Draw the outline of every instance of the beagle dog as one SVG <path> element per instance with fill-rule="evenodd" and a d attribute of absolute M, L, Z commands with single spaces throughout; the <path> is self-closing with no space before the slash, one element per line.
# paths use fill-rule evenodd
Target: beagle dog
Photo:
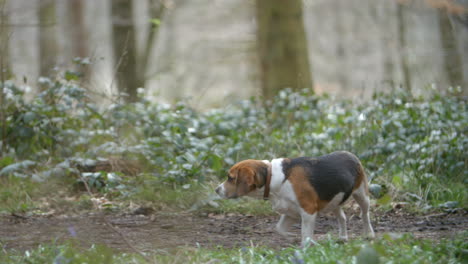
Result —
<path fill-rule="evenodd" d="M 361 216 L 364 223 L 364 235 L 370 238 L 375 236 L 370 220 L 369 211 L 369 204 L 368 185 L 364 169 L 357 157 L 350 152 L 341 151 L 314 158 L 305 157 L 295 158 L 281 158 L 270 161 L 262 160 L 245 160 L 237 163 L 229 171 L 228 179 L 216 188 L 216 192 L 223 198 L 235 198 L 261 191 L 265 200 L 271 195 L 272 208 L 281 215 L 276 227 L 277 232 L 285 236 L 291 236 L 290 229 L 295 222 L 301 219 L 301 245 L 304 246 L 310 243 L 316 244 L 313 238 L 315 221 L 318 213 L 331 212 L 337 217 L 339 228 L 339 236 L 341 240 L 347 240 L 346 217 L 341 207 L 351 195 L 361 208 Z"/>

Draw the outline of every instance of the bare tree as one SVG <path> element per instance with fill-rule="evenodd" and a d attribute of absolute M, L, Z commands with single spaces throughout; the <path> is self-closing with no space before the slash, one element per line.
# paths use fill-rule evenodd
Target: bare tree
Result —
<path fill-rule="evenodd" d="M 53 68 L 57 62 L 57 38 L 55 28 L 55 20 L 56 16 L 55 9 L 55 0 L 44 0 L 40 2 L 39 11 L 39 25 L 40 29 L 39 36 L 39 41 L 40 73 L 41 76 L 49 76 Z"/>
<path fill-rule="evenodd" d="M 132 1 L 122 0 L 112 0 L 112 6 L 113 30 L 114 56 L 116 63 L 116 78 L 119 91 L 128 94 L 127 101 L 132 102 L 137 100 L 137 88 L 142 88 L 145 86 L 146 78 L 145 74 L 147 69 L 149 56 L 158 27 L 159 21 L 165 7 L 162 1 L 154 0 L 150 1 L 150 13 L 154 23 L 147 22 L 152 27 L 147 37 L 147 42 L 140 57 L 137 53 L 135 31 L 133 21 Z"/>
<path fill-rule="evenodd" d="M 442 46 L 443 60 L 445 71 L 449 82 L 451 86 L 455 86 L 462 85 L 464 79 L 463 76 L 463 67 L 458 49 L 457 40 L 454 30 L 453 26 L 450 19 L 449 14 L 446 10 L 440 9 L 438 11 L 438 20 L 439 24 L 440 38 Z"/>
<path fill-rule="evenodd" d="M 336 54 L 338 61 L 343 62 L 336 66 L 336 76 L 342 89 L 348 87 L 348 74 L 346 70 L 347 66 L 345 62 L 350 60 L 346 57 L 348 57 L 348 52 L 345 46 L 345 38 L 346 34 L 345 27 L 345 21 L 342 16 L 347 12 L 349 12 L 346 7 L 344 7 L 342 1 L 336 1 L 334 10 L 335 14 L 335 33 L 338 37 L 338 40 L 336 44 Z"/>
<path fill-rule="evenodd" d="M 303 21 L 302 0 L 256 0 L 257 37 L 259 56 L 261 70 L 260 70 L 263 95 L 267 98 L 271 98 L 281 89 L 289 87 L 293 89 L 312 88 L 313 83 L 308 58 L 307 41 Z"/>
<path fill-rule="evenodd" d="M 400 62 L 403 78 L 403 87 L 408 90 L 411 90 L 411 75 L 409 63 L 408 59 L 407 44 L 407 32 L 406 28 L 405 9 L 406 5 L 402 3 L 397 3 L 397 9 L 398 37 L 398 41 L 400 58 Z"/>
<path fill-rule="evenodd" d="M 112 6 L 113 40 L 114 58 L 116 62 L 116 76 L 117 86 L 120 92 L 128 94 L 127 101 L 135 101 L 137 98 L 137 89 L 143 85 L 139 79 L 136 61 L 137 57 L 135 33 L 133 26 L 132 9 L 132 2 L 127 0 L 111 0 Z"/>
<path fill-rule="evenodd" d="M 89 56 L 89 53 L 87 45 L 87 35 L 85 27 L 84 18 L 84 1 L 80 0 L 69 0 L 69 11 L 71 24 L 71 28 L 73 36 L 73 44 L 72 42 L 73 53 L 77 56 L 83 58 Z"/>
<path fill-rule="evenodd" d="M 142 83 L 146 83 L 146 78 L 145 74 L 147 70 L 151 51 L 152 47 L 153 49 L 155 39 L 156 39 L 163 14 L 167 7 L 164 0 L 149 0 L 149 13 L 152 19 L 148 24 L 150 28 L 143 51 L 138 57 L 138 72 L 139 76 L 138 77 Z"/>
<path fill-rule="evenodd" d="M 53 46 L 56 46 L 58 55 L 56 58 L 57 63 L 66 70 L 71 70 L 82 75 L 79 81 L 83 84 L 89 80 L 89 73 L 90 69 L 88 65 L 70 64 L 77 58 L 86 58 L 90 56 L 89 45 L 88 39 L 89 35 L 86 28 L 85 17 L 85 6 L 87 1 L 79 0 L 69 0 L 65 1 L 54 1 L 54 12 L 56 16 L 57 23 L 48 30 L 56 31 L 55 37 L 44 40 L 44 46 L 51 45 L 52 47 L 40 47 L 46 49 L 43 51 L 48 53 L 53 52 Z M 48 55 L 43 52 L 41 49 L 41 54 Z M 42 4 L 46 1 L 42 0 Z M 41 55 L 41 59 L 45 57 Z"/>
<path fill-rule="evenodd" d="M 429 5 L 437 10 L 438 26 L 441 45 L 442 47 L 443 65 L 448 81 L 451 86 L 461 86 L 466 85 L 465 81 L 464 70 L 463 59 L 466 49 L 467 43 L 457 30 L 456 26 L 468 28 L 468 0 L 449 0 L 445 1 L 431 0 L 425 0 Z M 463 93 L 466 93 L 466 89 L 463 89 Z"/>
<path fill-rule="evenodd" d="M 6 10 L 6 0 L 0 0 L 0 111 L 1 133 L 2 137 L 0 138 L 1 142 L 0 157 L 2 157 L 5 151 L 6 139 L 6 112 L 4 100 L 4 92 L 5 82 L 7 78 L 8 70 L 8 46 L 9 40 L 7 22 L 8 20 Z"/>

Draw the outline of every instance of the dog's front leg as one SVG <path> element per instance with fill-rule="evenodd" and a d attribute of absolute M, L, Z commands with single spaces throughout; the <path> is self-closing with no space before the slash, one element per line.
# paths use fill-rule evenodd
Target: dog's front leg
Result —
<path fill-rule="evenodd" d="M 301 247 L 305 247 L 311 244 L 316 244 L 316 243 L 313 239 L 315 223 L 317 212 L 310 214 L 304 211 L 301 214 L 301 218 L 302 222 L 301 227 L 301 234 L 302 238 Z"/>
<path fill-rule="evenodd" d="M 287 238 L 289 238 L 293 236 L 293 233 L 290 232 L 292 225 L 298 220 L 285 214 L 282 214 L 279 221 L 278 222 L 275 229 L 279 234 Z"/>

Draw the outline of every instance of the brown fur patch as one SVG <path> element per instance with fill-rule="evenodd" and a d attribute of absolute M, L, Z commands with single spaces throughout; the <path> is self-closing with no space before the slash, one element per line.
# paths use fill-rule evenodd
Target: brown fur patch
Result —
<path fill-rule="evenodd" d="M 257 160 L 245 160 L 235 164 L 230 170 L 228 180 L 223 183 L 225 188 L 226 196 L 229 198 L 239 197 L 245 195 L 254 190 L 264 185 L 264 176 L 263 174 L 267 172 L 267 166 L 264 162 Z"/>
<path fill-rule="evenodd" d="M 317 212 L 324 208 L 328 203 L 327 201 L 320 200 L 318 194 L 310 183 L 306 176 L 304 169 L 300 167 L 293 167 L 288 176 L 288 181 L 291 183 L 299 203 L 303 210 L 310 214 Z"/>
<path fill-rule="evenodd" d="M 355 183 L 353 187 L 353 191 L 354 191 L 359 188 L 361 184 L 365 184 L 366 193 L 369 194 L 368 192 L 367 179 L 364 169 L 359 160 L 358 163 L 358 174 Z"/>

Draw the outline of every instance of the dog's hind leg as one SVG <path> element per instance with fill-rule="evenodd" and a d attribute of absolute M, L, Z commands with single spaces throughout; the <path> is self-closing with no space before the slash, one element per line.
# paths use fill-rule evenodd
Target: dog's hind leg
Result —
<path fill-rule="evenodd" d="M 347 241 L 348 239 L 347 231 L 346 216 L 343 211 L 341 207 L 337 207 L 334 211 L 335 216 L 337 217 L 339 230 L 339 239 L 343 241 Z"/>
<path fill-rule="evenodd" d="M 375 236 L 370 220 L 369 209 L 370 205 L 370 201 L 369 197 L 367 193 L 367 186 L 365 183 L 361 183 L 361 186 L 354 191 L 352 195 L 353 197 L 360 207 L 361 211 L 361 217 L 363 221 L 364 227 L 364 236 L 371 238 L 374 238 Z"/>
<path fill-rule="evenodd" d="M 275 229 L 279 234 L 286 237 L 290 237 L 294 234 L 290 232 L 292 225 L 297 222 L 297 219 L 291 217 L 285 214 L 282 214 L 279 221 L 278 222 Z"/>

